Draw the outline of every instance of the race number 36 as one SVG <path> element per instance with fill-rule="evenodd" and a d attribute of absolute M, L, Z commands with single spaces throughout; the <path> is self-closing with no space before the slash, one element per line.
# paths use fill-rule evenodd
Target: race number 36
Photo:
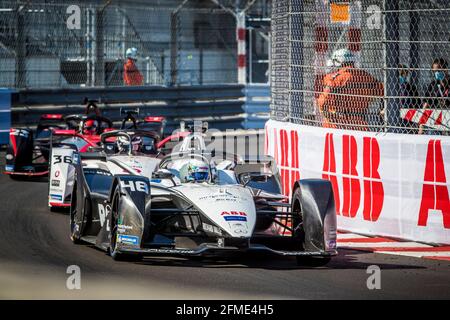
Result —
<path fill-rule="evenodd" d="M 55 155 L 53 158 L 54 160 L 53 164 L 58 164 L 63 162 L 69 164 L 73 163 L 72 162 L 72 157 L 70 156 L 64 156 L 64 157 L 60 155 Z"/>

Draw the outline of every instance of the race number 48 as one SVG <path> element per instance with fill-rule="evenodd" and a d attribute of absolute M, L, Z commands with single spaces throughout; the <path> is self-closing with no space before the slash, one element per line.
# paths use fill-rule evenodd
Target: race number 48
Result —
<path fill-rule="evenodd" d="M 148 184 L 143 181 L 121 181 L 121 187 L 124 188 L 128 189 L 133 192 L 137 191 L 139 192 L 143 192 L 147 194 L 149 194 L 149 189 Z"/>

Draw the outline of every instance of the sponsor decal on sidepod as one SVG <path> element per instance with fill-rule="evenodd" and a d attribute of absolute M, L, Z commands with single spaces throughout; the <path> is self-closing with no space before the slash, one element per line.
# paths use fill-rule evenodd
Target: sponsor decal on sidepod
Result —
<path fill-rule="evenodd" d="M 50 196 L 52 200 L 57 200 L 62 201 L 62 195 L 58 195 L 52 194 Z"/>
<path fill-rule="evenodd" d="M 137 236 L 125 235 L 118 234 L 117 237 L 117 241 L 120 243 L 133 245 L 137 245 L 139 241 L 139 239 Z"/>

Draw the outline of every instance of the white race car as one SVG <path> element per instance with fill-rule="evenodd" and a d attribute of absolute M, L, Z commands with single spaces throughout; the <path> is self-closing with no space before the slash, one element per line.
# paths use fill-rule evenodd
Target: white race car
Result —
<path fill-rule="evenodd" d="M 173 255 L 194 256 L 235 252 L 258 251 L 287 256 L 296 256 L 300 264 L 324 265 L 336 253 L 336 217 L 332 187 L 327 180 L 302 180 L 295 182 L 291 200 L 282 194 L 278 172 L 274 161 L 270 156 L 251 159 L 228 155 L 220 157 L 200 149 L 185 149 L 161 158 L 143 154 L 134 145 L 134 135 L 126 131 L 116 131 L 102 134 L 104 150 L 94 153 L 81 153 L 69 148 L 54 148 L 53 156 L 67 157 L 67 164 L 53 168 L 64 174 L 64 186 L 60 186 L 66 196 L 70 194 L 70 215 L 71 237 L 74 242 L 87 242 L 109 252 L 114 259 L 138 259 L 145 255 Z M 185 138 L 183 142 L 186 146 L 191 145 L 190 140 L 200 138 L 194 134 Z M 122 147 L 114 149 L 114 155 L 111 151 L 113 143 L 120 143 Z"/>

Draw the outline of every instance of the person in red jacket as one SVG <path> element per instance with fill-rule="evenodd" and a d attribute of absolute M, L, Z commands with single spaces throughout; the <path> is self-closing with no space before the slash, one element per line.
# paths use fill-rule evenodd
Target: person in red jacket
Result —
<path fill-rule="evenodd" d="M 382 98 L 384 91 L 383 84 L 367 72 L 356 67 L 354 55 L 347 49 L 339 49 L 333 53 L 330 64 L 339 70 L 324 75 L 322 79 L 316 79 L 315 89 L 317 106 L 322 117 L 322 123 L 323 127 L 368 131 L 368 124 L 367 120 L 370 104 L 376 99 Z"/>
<path fill-rule="evenodd" d="M 129 48 L 126 52 L 127 61 L 124 65 L 124 71 L 123 75 L 124 83 L 127 86 L 139 86 L 143 85 L 143 80 L 144 80 L 143 76 L 138 69 L 136 65 L 137 57 L 137 49 L 135 48 Z"/>

